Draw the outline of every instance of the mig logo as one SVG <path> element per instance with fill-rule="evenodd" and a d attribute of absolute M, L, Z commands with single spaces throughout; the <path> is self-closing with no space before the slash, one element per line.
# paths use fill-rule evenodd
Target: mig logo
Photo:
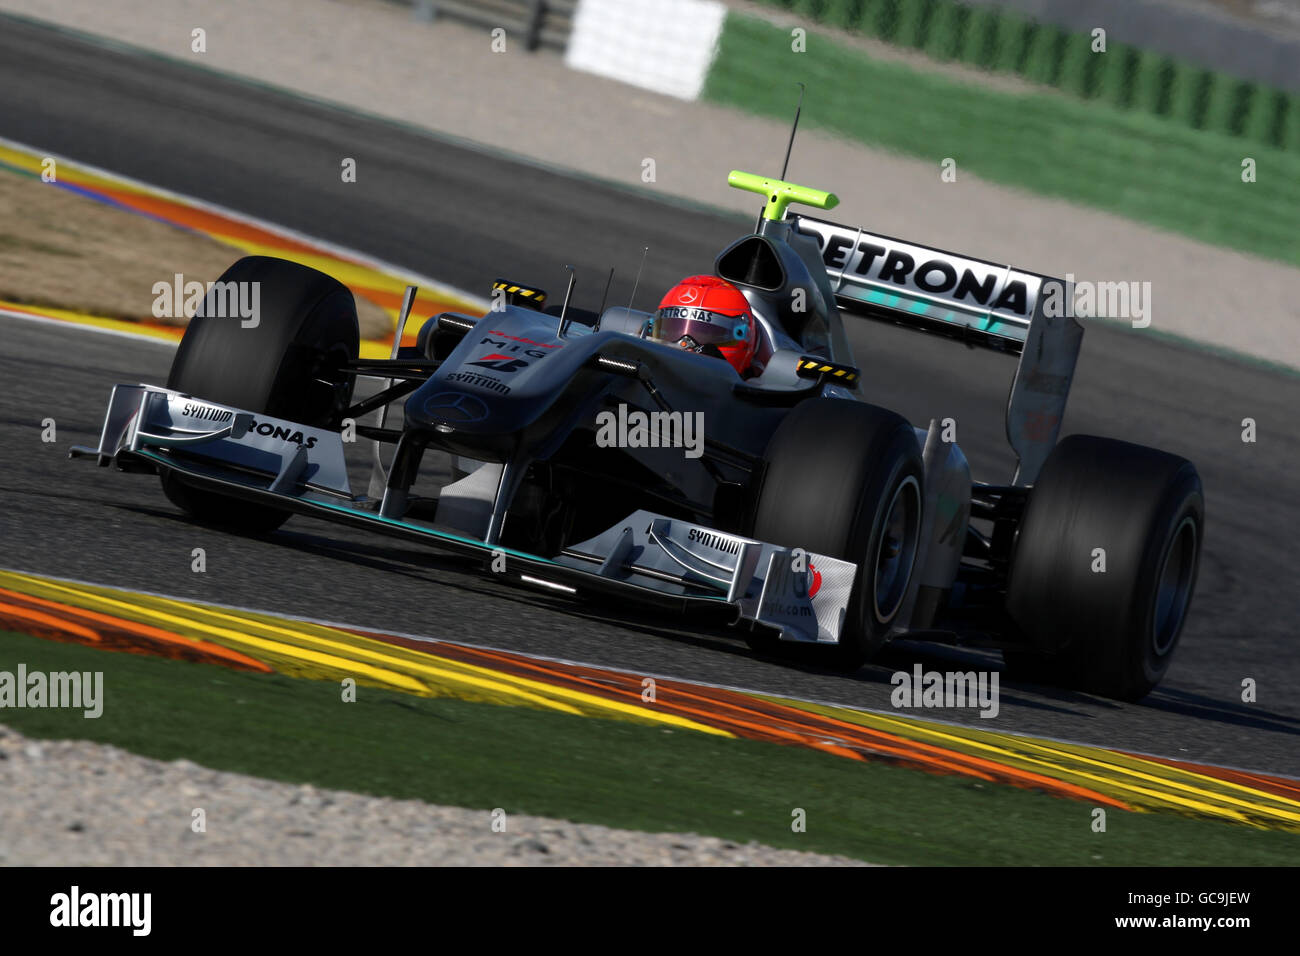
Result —
<path fill-rule="evenodd" d="M 491 353 L 478 360 L 467 363 L 469 365 L 478 366 L 504 373 L 512 373 L 526 367 L 529 363 L 521 359 L 500 353 Z"/>
<path fill-rule="evenodd" d="M 494 339 L 490 336 L 482 338 L 479 346 L 489 346 L 497 350 L 466 364 L 485 368 L 501 373 L 513 373 L 527 367 L 531 363 L 518 356 L 523 355 L 533 359 L 544 359 L 549 353 L 542 349 L 557 347 L 535 342 L 531 340 L 498 332 L 494 332 L 500 339 Z"/>

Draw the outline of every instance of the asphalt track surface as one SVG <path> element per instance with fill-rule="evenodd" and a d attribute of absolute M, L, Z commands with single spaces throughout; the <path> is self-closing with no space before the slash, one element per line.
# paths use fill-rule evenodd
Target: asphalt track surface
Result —
<path fill-rule="evenodd" d="M 577 304 L 595 308 L 608 266 L 619 267 L 611 302 L 626 302 L 643 245 L 651 248 L 636 303 L 643 308 L 681 276 L 709 269 L 714 256 L 746 223 L 713 212 L 675 205 L 245 83 L 0 17 L 0 135 L 239 210 L 385 259 L 482 295 L 498 274 L 561 290 L 566 262 L 579 270 Z M 890 676 L 897 669 L 999 667 L 996 653 L 903 642 L 853 676 L 792 668 L 756 658 L 727 630 L 691 631 L 672 619 L 648 620 L 513 588 L 413 546 L 311 519 L 296 518 L 270 539 L 256 540 L 190 524 L 161 495 L 154 478 L 117 474 L 65 458 L 69 444 L 94 444 L 112 383 L 165 380 L 171 349 L 158 344 L 0 318 L 0 564 L 11 568 L 242 606 L 455 639 L 608 666 L 889 710 Z M 1091 328 L 1086 338 L 1064 431 L 1106 434 L 1164 448 L 1196 461 L 1206 486 L 1208 521 L 1198 592 L 1176 661 L 1163 686 L 1137 706 L 1004 681 L 998 718 L 984 721 L 973 711 L 912 711 L 917 715 L 1300 776 L 1300 657 L 1296 650 L 1300 451 L 1293 417 L 1300 406 L 1300 379 L 1163 341 L 1147 333 Z M 952 415 L 977 478 L 999 482 L 1011 474 L 1002 416 L 1014 361 L 923 336 L 853 321 L 850 332 L 869 398 L 919 422 Z M 357 158 L 358 182 L 340 183 L 340 159 Z M 58 442 L 42 444 L 40 422 L 50 416 L 57 421 Z M 1260 441 L 1243 445 L 1240 422 L 1255 418 Z M 1244 678 L 1258 683 L 1258 703 L 1240 701 Z M 868 210 L 842 209 L 842 219 L 867 226 Z M 207 572 L 191 571 L 191 551 L 205 548 Z"/>

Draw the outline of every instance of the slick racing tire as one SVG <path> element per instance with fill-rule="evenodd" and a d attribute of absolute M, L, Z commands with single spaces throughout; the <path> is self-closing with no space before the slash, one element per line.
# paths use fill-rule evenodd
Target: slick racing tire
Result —
<path fill-rule="evenodd" d="M 857 669 L 880 648 L 903 604 L 919 551 L 924 482 L 920 449 L 912 426 L 896 413 L 861 402 L 817 397 L 797 405 L 777 428 L 767 446 L 761 484 L 756 496 L 751 533 L 757 540 L 855 562 L 859 568 L 839 645 L 817 645 L 780 641 L 756 634 L 750 638 L 751 647 L 762 652 L 850 670 Z"/>
<path fill-rule="evenodd" d="M 1003 651 L 1010 675 L 1128 701 L 1141 700 L 1164 678 L 1180 637 L 1195 586 L 1204 522 L 1203 491 L 1193 463 L 1165 452 L 1112 439 L 1080 435 L 1067 437 L 1053 450 L 1029 496 L 1012 553 L 1006 608 L 1033 650 Z"/>
<path fill-rule="evenodd" d="M 166 387 L 199 398 L 316 427 L 339 428 L 343 411 L 351 402 L 354 378 L 341 372 L 344 363 L 359 356 L 359 329 L 354 298 L 343 284 L 319 271 L 282 259 L 252 255 L 238 260 L 222 275 L 189 324 L 175 356 Z M 162 482 L 165 494 L 176 505 L 198 519 L 253 533 L 266 533 L 280 526 L 290 515 L 287 511 L 241 501 L 191 486 L 174 473 L 164 472 Z M 245 326 L 240 317 L 222 317 L 218 297 L 219 283 L 258 283 L 256 324 Z"/>

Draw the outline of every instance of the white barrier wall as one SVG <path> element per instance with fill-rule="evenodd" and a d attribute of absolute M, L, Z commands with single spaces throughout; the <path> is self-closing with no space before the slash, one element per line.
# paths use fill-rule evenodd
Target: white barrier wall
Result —
<path fill-rule="evenodd" d="M 714 0 L 581 0 L 574 14 L 573 30 L 566 53 L 566 64 L 574 69 L 590 72 L 691 101 L 699 96 L 716 50 L 726 13 L 724 5 Z"/>

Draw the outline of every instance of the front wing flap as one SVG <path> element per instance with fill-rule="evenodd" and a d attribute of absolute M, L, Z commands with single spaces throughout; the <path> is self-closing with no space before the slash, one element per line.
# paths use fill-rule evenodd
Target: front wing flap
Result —
<path fill-rule="evenodd" d="M 366 527 L 493 563 L 504 556 L 508 571 L 526 582 L 576 594 L 605 593 L 675 610 L 708 609 L 776 630 L 784 640 L 833 644 L 839 642 L 858 569 L 854 563 L 766 543 L 646 511 L 637 511 L 597 536 L 549 558 L 501 547 L 422 521 L 381 516 L 376 501 L 350 492 L 341 433 L 251 413 L 150 385 L 115 385 L 97 449 L 76 448 L 73 454 L 127 470 L 169 470 L 193 485 L 240 499 Z"/>

